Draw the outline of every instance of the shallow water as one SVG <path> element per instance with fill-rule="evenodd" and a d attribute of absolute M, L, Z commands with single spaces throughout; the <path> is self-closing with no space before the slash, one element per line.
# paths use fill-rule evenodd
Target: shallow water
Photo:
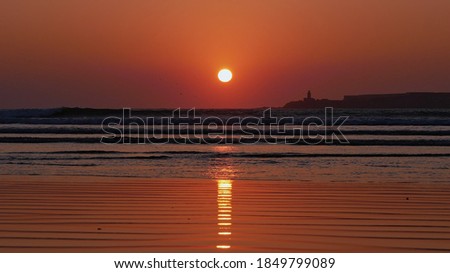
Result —
<path fill-rule="evenodd" d="M 352 182 L 356 181 L 401 182 L 450 182 L 450 147 L 360 146 L 303 146 L 281 145 L 179 145 L 175 144 L 155 145 L 115 145 L 68 143 L 29 144 L 21 143 L 17 144 L 0 144 L 0 175 L 63 175 L 165 178 L 210 178 L 307 181 L 343 181 Z"/>
<path fill-rule="evenodd" d="M 450 184 L 408 183 L 391 183 L 388 188 L 382 183 L 356 183 L 326 182 L 302 183 L 283 181 L 259 181 L 186 179 L 156 180 L 131 178 L 125 179 L 90 177 L 14 177 L 0 176 L 2 188 L 0 202 L 1 219 L 0 224 L 1 252 L 235 252 L 403 252 L 450 252 Z"/>

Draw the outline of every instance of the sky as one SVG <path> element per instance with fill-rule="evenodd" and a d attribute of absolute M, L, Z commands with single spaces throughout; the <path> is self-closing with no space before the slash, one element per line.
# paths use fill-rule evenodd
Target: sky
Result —
<path fill-rule="evenodd" d="M 286 102 L 303 98 L 309 89 L 316 98 L 341 99 L 344 95 L 357 94 L 429 91 L 450 93 L 450 20 L 448 16 L 450 0 L 345 0 L 229 0 L 225 1 L 207 0 L 126 0 L 1 0 L 0 5 L 0 108 L 41 108 L 66 106 L 110 108 L 132 107 L 137 108 L 243 108 L 273 106 L 283 106 Z M 222 83 L 216 78 L 220 68 L 229 68 L 234 74 L 230 83 Z"/>

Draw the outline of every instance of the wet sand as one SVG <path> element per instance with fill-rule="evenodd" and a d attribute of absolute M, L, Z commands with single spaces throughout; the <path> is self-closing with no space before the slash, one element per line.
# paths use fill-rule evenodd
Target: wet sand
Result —
<path fill-rule="evenodd" d="M 442 252 L 450 252 L 450 183 L 396 183 L 272 181 L 181 179 L 155 179 L 88 177 L 0 176 L 0 252 Z"/>

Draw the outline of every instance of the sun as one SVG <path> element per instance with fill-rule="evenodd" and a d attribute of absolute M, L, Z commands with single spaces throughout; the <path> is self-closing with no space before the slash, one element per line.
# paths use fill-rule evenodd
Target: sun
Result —
<path fill-rule="evenodd" d="M 231 81 L 232 77 L 233 77 L 232 72 L 228 69 L 221 69 L 218 74 L 218 78 L 220 81 L 225 83 Z"/>

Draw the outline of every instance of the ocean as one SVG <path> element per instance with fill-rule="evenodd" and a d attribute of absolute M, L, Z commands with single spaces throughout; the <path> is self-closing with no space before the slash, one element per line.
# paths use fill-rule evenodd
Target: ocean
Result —
<path fill-rule="evenodd" d="M 197 178 L 290 181 L 330 181 L 351 182 L 356 181 L 379 182 L 450 182 L 450 109 L 334 109 L 333 117 L 348 117 L 342 125 L 325 128 L 326 123 L 320 125 L 320 120 L 325 120 L 325 110 L 270 109 L 272 117 L 283 120 L 278 124 L 268 128 L 256 123 L 246 129 L 226 123 L 230 121 L 263 118 L 265 109 L 195 109 L 195 118 L 186 114 L 186 110 L 181 110 L 182 116 L 173 117 L 173 110 L 155 109 L 132 109 L 130 114 L 137 120 L 152 119 L 153 123 L 143 129 L 132 123 L 127 129 L 127 136 L 119 141 L 107 141 L 114 131 L 101 126 L 105 118 L 123 118 L 123 109 L 102 109 L 56 108 L 57 109 L 0 110 L 0 175 L 42 175 L 171 178 Z M 299 138 L 309 125 L 308 139 L 321 139 L 326 136 L 334 138 L 331 144 L 324 141 L 303 142 L 291 141 Z M 192 126 L 198 118 L 213 121 L 208 125 Z M 215 142 L 202 141 L 189 144 L 193 138 L 219 140 Z M 175 125 L 163 122 L 168 117 L 172 117 Z M 148 139 L 168 139 L 151 143 Z M 151 130 L 153 138 L 144 137 Z M 286 122 L 286 117 L 292 118 L 292 123 Z"/>

